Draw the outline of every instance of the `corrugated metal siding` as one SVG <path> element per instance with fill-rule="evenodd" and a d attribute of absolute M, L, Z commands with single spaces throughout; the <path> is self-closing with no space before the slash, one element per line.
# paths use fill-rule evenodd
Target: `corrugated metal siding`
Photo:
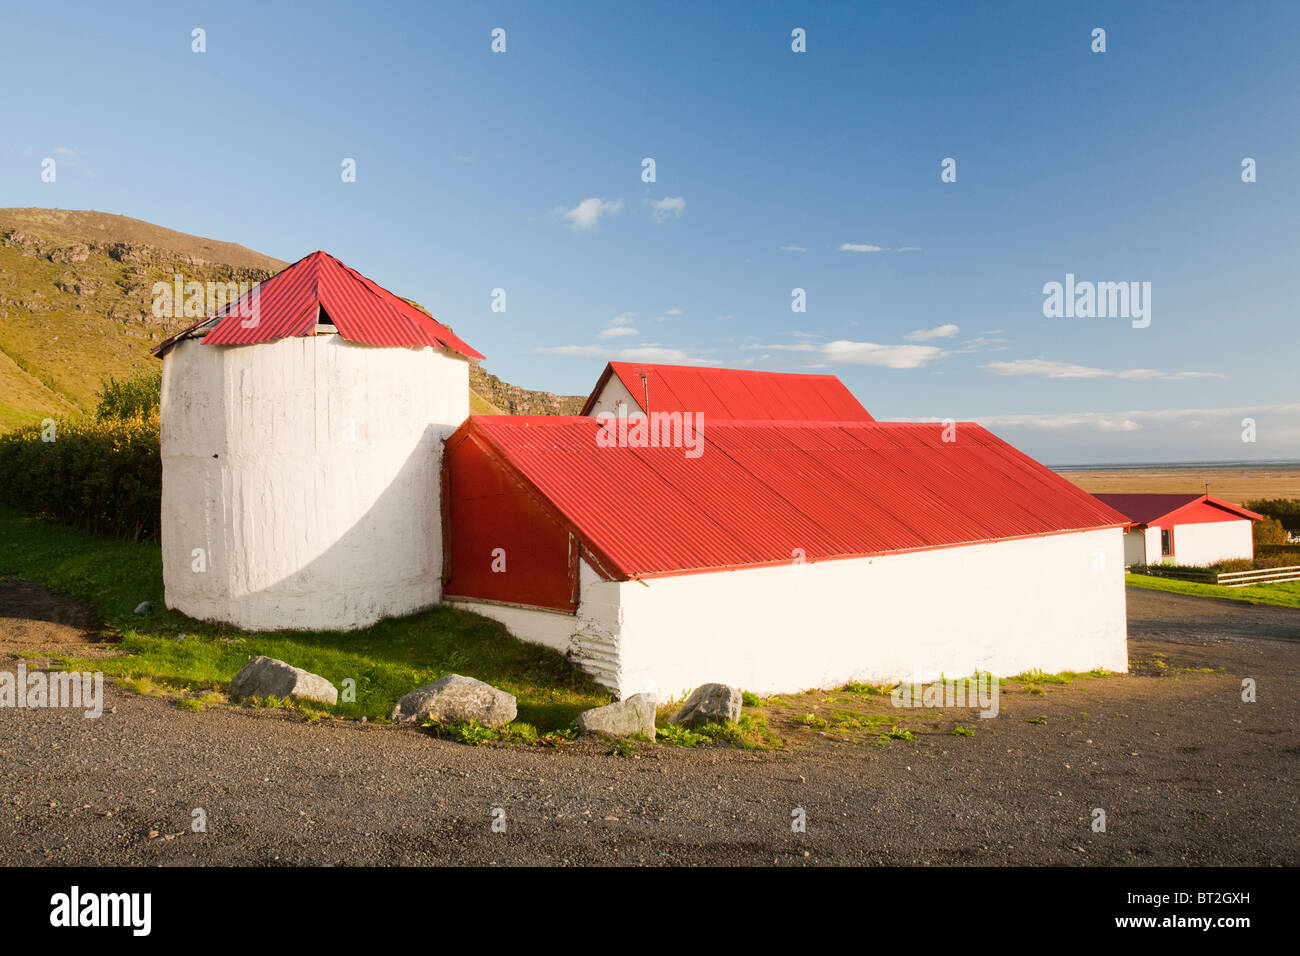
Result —
<path fill-rule="evenodd" d="M 681 448 L 599 447 L 594 418 L 475 416 L 464 425 L 540 493 L 612 569 L 626 576 L 787 562 L 799 548 L 808 560 L 887 553 L 1127 524 L 1125 517 L 973 423 L 959 424 L 956 443 L 942 442 L 943 425 L 900 423 L 705 421 L 703 455 L 689 460 Z"/>
<path fill-rule="evenodd" d="M 645 392 L 648 387 L 650 411 L 700 412 L 708 419 L 744 419 L 838 421 L 874 421 L 872 417 L 835 375 L 823 374 L 777 373 L 761 371 L 615 362 L 610 362 L 583 410 L 584 415 L 591 412 L 596 398 L 611 375 L 615 374 L 640 405 L 644 406 Z M 646 388 L 642 385 L 641 373 L 647 374 Z"/>
<path fill-rule="evenodd" d="M 212 326 L 202 341 L 209 345 L 236 345 L 270 341 L 313 333 L 321 306 L 334 323 L 340 335 L 349 340 L 378 346 L 424 346 L 445 347 L 471 358 L 484 357 L 441 324 L 325 252 L 317 251 L 263 282 L 256 292 L 256 318 L 251 317 L 253 292 L 161 344 L 154 352 L 162 351 L 181 336 L 208 323 Z"/>

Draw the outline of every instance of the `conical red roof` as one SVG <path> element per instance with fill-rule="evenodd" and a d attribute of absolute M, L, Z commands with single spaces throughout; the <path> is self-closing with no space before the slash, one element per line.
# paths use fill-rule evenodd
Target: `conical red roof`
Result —
<path fill-rule="evenodd" d="M 430 346 L 447 348 L 473 359 L 484 357 L 439 322 L 323 251 L 315 252 L 261 283 L 256 289 L 160 344 L 153 352 L 160 353 L 180 338 L 202 327 L 208 330 L 202 341 L 207 345 L 242 345 L 313 334 L 322 308 L 341 336 L 352 341 L 381 346 Z"/>

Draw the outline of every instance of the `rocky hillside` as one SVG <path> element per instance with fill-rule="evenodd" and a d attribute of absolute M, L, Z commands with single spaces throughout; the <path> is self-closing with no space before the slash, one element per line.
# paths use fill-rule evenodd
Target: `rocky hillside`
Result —
<path fill-rule="evenodd" d="M 497 411 L 471 409 L 477 414 L 544 415 L 578 415 L 585 401 L 586 396 L 561 396 L 549 392 L 529 390 L 507 383 L 477 366 L 471 366 L 469 379 L 472 398 L 477 396 Z"/>
<path fill-rule="evenodd" d="M 202 282 L 259 282 L 288 264 L 238 245 L 189 235 L 130 218 L 97 212 L 41 209 L 0 209 L 0 431 L 50 415 L 76 414 L 94 408 L 96 391 L 109 376 L 121 377 L 154 362 L 148 348 L 193 320 L 152 316 L 152 284 L 169 280 L 176 271 Z M 472 413 L 563 414 L 580 407 L 583 399 L 530 391 L 504 382 L 476 368 L 470 381 Z"/>

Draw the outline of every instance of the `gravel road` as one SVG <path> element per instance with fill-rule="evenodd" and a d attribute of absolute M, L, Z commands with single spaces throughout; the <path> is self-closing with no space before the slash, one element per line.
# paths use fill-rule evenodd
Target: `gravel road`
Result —
<path fill-rule="evenodd" d="M 780 752 L 648 746 L 631 758 L 611 754 L 607 745 L 583 742 L 556 749 L 459 746 L 413 729 L 335 721 L 313 723 L 272 709 L 222 708 L 196 713 L 105 685 L 107 711 L 96 721 L 66 710 L 0 708 L 0 863 L 7 865 L 463 864 L 1289 864 L 1298 862 L 1300 612 L 1129 589 L 1130 652 L 1137 673 L 1049 688 L 1044 696 L 1004 692 L 1000 717 L 979 721 L 971 739 L 936 733 L 879 747 L 823 739 L 810 729 Z M 35 612 L 42 593 L 9 581 L 0 592 L 0 668 L 14 670 L 17 652 L 82 640 L 86 623 L 73 611 Z M 1258 703 L 1241 702 L 1242 677 L 1258 681 Z M 192 813 L 202 808 L 208 832 L 191 833 Z M 795 808 L 806 813 L 806 833 L 791 832 Z M 1106 811 L 1106 832 L 1091 830 L 1095 807 Z M 505 833 L 493 830 L 494 808 L 504 811 Z"/>

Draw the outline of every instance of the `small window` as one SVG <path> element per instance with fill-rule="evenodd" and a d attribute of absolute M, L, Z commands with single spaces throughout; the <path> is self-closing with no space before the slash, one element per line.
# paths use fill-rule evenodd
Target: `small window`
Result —
<path fill-rule="evenodd" d="M 1169 556 L 1173 554 L 1173 538 L 1172 529 L 1165 529 L 1161 531 L 1161 552 L 1163 556 Z"/>

